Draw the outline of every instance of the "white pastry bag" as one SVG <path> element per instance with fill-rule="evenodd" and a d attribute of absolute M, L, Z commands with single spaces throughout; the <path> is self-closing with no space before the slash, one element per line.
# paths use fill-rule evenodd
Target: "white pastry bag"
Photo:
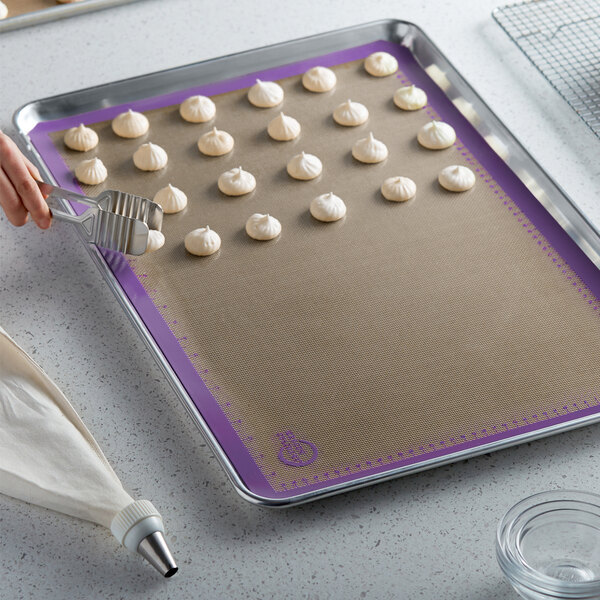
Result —
<path fill-rule="evenodd" d="M 166 577 L 170 577 L 178 570 L 165 540 L 162 517 L 148 500 L 136 501 L 127 493 L 95 440 L 62 392 L 30 357 L 0 327 L 0 492 L 19 499 L 102 525 L 110 529 L 120 543 L 130 550 L 139 552 Z"/>

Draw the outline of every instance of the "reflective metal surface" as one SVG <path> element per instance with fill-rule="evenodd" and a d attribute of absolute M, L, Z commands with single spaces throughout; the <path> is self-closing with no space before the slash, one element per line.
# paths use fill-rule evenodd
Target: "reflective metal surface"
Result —
<path fill-rule="evenodd" d="M 39 10 L 7 18 L 0 21 L 0 32 L 13 30 L 29 26 L 37 25 L 93 11 L 99 10 L 137 1 L 139 0 L 83 0 L 75 3 L 62 4 Z"/>

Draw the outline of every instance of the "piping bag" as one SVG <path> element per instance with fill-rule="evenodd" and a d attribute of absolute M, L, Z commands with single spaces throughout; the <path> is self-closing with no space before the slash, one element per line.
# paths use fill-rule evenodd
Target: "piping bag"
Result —
<path fill-rule="evenodd" d="M 126 491 L 95 440 L 62 392 L 30 357 L 0 328 L 0 493 L 108 527 L 122 545 L 132 551 L 137 551 L 167 578 L 177 573 L 177 567 L 164 538 L 164 527 L 161 515 L 148 500 L 134 500 Z"/>

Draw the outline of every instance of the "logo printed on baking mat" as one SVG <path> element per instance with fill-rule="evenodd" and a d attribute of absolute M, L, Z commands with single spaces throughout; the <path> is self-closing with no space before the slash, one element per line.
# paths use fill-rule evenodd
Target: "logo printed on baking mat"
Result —
<path fill-rule="evenodd" d="M 282 433 L 278 433 L 276 437 L 280 441 L 281 445 L 278 455 L 279 460 L 288 466 L 301 467 L 309 465 L 316 460 L 318 453 L 316 445 L 310 441 L 297 439 L 295 435 L 290 430 Z"/>

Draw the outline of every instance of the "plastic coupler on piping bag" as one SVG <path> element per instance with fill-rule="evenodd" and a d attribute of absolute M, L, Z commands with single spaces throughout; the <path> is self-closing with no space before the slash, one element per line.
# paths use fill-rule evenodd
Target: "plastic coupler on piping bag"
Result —
<path fill-rule="evenodd" d="M 148 500 L 135 501 L 125 490 L 97 443 L 62 392 L 27 354 L 0 327 L 0 492 L 10 496 L 107 527 L 126 548 L 141 554 L 166 578 L 176 573 L 177 567 L 165 541 L 162 517 Z"/>

